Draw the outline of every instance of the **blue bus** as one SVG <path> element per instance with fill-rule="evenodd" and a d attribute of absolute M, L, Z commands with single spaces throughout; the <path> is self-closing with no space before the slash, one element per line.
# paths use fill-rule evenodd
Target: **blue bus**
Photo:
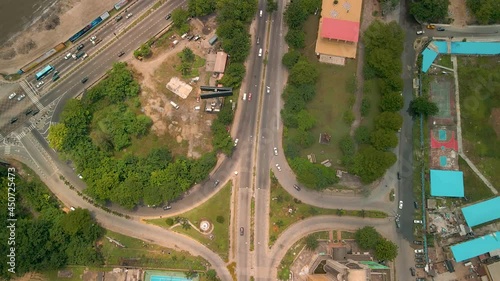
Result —
<path fill-rule="evenodd" d="M 54 67 L 50 65 L 47 66 L 39 72 L 37 73 L 36 74 L 36 80 L 40 80 L 41 79 L 48 74 L 54 70 Z"/>

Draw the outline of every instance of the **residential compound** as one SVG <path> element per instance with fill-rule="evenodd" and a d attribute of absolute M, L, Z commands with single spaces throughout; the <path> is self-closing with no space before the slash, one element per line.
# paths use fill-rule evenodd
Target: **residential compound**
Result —
<path fill-rule="evenodd" d="M 360 21 L 362 6 L 362 0 L 341 0 L 337 1 L 329 0 L 323 0 L 317 40 L 315 52 L 321 62 L 341 65 L 345 65 L 347 59 L 352 59 L 356 58 L 357 48 L 359 39 Z"/>

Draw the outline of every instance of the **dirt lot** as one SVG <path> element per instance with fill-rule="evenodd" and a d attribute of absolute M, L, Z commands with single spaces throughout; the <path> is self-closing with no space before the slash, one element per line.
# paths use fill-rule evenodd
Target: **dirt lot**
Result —
<path fill-rule="evenodd" d="M 466 5 L 466 0 L 452 0 L 454 1 L 450 1 L 450 4 L 448 8 L 449 18 L 450 16 L 453 20 L 452 25 L 459 26 L 464 26 L 471 22 L 472 20 L 469 12 Z"/>
<path fill-rule="evenodd" d="M 142 88 L 141 101 L 144 113 L 150 117 L 154 123 L 152 129 L 159 136 L 169 135 L 177 144 L 172 143 L 170 149 L 175 153 L 181 150 L 175 150 L 177 146 L 183 147 L 187 146 L 187 156 L 195 158 L 212 149 L 211 140 L 211 131 L 210 127 L 216 115 L 203 112 L 204 102 L 196 100 L 200 92 L 199 86 L 205 84 L 211 74 L 206 72 L 204 65 L 197 69 L 199 78 L 199 82 L 192 82 L 190 77 L 183 77 L 176 68 L 181 62 L 177 54 L 187 47 L 204 60 L 209 50 L 206 46 L 206 42 L 214 31 L 213 27 L 206 27 L 214 24 L 213 19 L 209 19 L 207 25 L 198 20 L 191 20 L 192 34 L 204 34 L 203 29 L 209 32 L 198 41 L 189 41 L 181 38 L 176 34 L 166 37 L 152 47 L 153 54 L 151 58 L 140 61 L 130 56 L 127 62 L 132 66 Z M 193 90 L 186 99 L 182 99 L 167 89 L 166 85 L 172 77 L 177 77 L 192 86 Z M 176 110 L 170 105 L 170 100 L 176 103 L 181 107 Z M 174 47 L 171 43 L 176 39 L 180 42 Z M 201 110 L 195 110 L 195 106 L 200 106 Z"/>

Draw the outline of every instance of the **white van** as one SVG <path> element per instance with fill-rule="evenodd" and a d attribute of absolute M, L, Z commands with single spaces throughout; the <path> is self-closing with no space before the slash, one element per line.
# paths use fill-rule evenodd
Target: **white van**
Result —
<path fill-rule="evenodd" d="M 170 103 L 175 109 L 179 109 L 180 108 L 179 105 L 178 106 L 175 102 L 171 101 Z"/>
<path fill-rule="evenodd" d="M 247 94 L 245 93 L 244 93 L 243 98 L 244 102 L 247 98 Z"/>
<path fill-rule="evenodd" d="M 261 49 L 260 47 L 258 56 L 261 57 L 262 57 L 262 47 Z"/>
<path fill-rule="evenodd" d="M 264 16 L 263 15 L 263 11 L 261 9 L 259 15 L 260 13 L 260 17 Z"/>

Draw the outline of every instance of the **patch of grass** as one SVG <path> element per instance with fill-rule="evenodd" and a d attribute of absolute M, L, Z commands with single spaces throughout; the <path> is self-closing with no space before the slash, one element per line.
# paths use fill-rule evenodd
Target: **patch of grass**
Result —
<path fill-rule="evenodd" d="M 195 61 L 193 62 L 193 66 L 191 67 L 195 68 L 199 68 L 205 66 L 206 60 L 206 59 L 199 57 L 201 56 L 196 55 L 195 57 Z"/>
<path fill-rule="evenodd" d="M 90 271 L 94 271 L 97 272 L 102 271 L 109 272 L 107 271 L 112 271 L 113 268 L 109 267 L 96 267 L 76 266 L 68 266 L 64 268 L 56 270 L 50 270 L 42 272 L 41 275 L 46 279 L 41 279 L 43 280 L 58 281 L 81 281 L 82 279 L 81 277 L 86 269 Z M 60 270 L 64 270 L 71 271 L 72 273 L 72 277 L 70 278 L 62 277 L 58 277 L 58 271 Z M 32 280 L 40 280 L 38 279 L 29 279 Z"/>
<path fill-rule="evenodd" d="M 353 232 L 345 231 L 341 231 L 341 238 L 344 239 L 354 239 L 355 237 L 355 233 Z"/>
<path fill-rule="evenodd" d="M 125 248 L 118 247 L 107 239 L 103 238 L 101 242 L 102 244 L 102 252 L 107 265 L 120 265 L 120 259 L 127 258 L 133 259 L 138 258 L 134 266 L 157 268 L 184 269 L 185 270 L 191 269 L 196 270 L 205 270 L 206 261 L 200 257 L 193 257 L 187 252 L 181 252 L 167 248 L 161 247 L 157 245 L 147 243 L 137 239 L 113 232 L 108 230 L 105 235 L 117 241 L 125 246 Z"/>
<path fill-rule="evenodd" d="M 307 109 L 317 120 L 316 125 L 311 131 L 315 138 L 319 138 L 320 133 L 328 133 L 332 138 L 330 144 L 323 145 L 316 142 L 309 148 L 302 151 L 301 156 L 305 157 L 309 154 L 315 154 L 318 163 L 329 158 L 335 166 L 342 155 L 338 145 L 339 140 L 349 132 L 350 126 L 344 122 L 343 117 L 344 112 L 350 110 L 350 106 L 349 101 L 352 96 L 353 80 L 356 70 L 356 61 L 348 60 L 346 66 L 339 66 L 321 63 L 318 62 L 315 52 L 315 45 L 318 28 L 318 16 L 311 16 L 305 24 L 304 30 L 306 34 L 306 46 L 302 52 L 315 67 L 319 73 L 319 78 L 316 84 L 316 97 L 308 104 Z"/>
<path fill-rule="evenodd" d="M 499 56 L 494 57 L 458 57 L 458 64 L 459 85 L 460 93 L 460 102 L 464 151 L 486 178 L 496 186 L 497 190 L 500 190 L 498 184 L 494 184 L 500 182 L 500 173 L 497 171 L 500 166 L 500 65 L 498 62 Z"/>
<path fill-rule="evenodd" d="M 459 157 L 459 166 L 464 175 L 463 180 L 464 178 L 464 183 L 465 195 L 468 199 L 468 203 L 479 201 L 493 196 L 491 191 L 477 175 L 468 165 L 466 161 L 461 157 Z"/>
<path fill-rule="evenodd" d="M 233 280 L 237 280 L 236 275 L 236 262 L 233 262 L 228 265 L 227 264 L 227 268 L 231 275 L 233 279 Z"/>
<path fill-rule="evenodd" d="M 184 229 L 180 226 L 175 226 L 172 230 L 189 236 L 198 241 L 219 255 L 226 261 L 228 260 L 229 240 L 229 224 L 231 219 L 230 214 L 230 203 L 232 183 L 229 182 L 215 195 L 206 202 L 200 206 L 178 216 L 187 219 L 196 226 L 198 226 L 201 220 L 207 220 L 215 227 L 211 234 L 215 237 L 212 241 L 208 235 L 204 235 L 197 230 L 192 228 L 188 229 Z M 149 223 L 155 224 L 165 228 L 170 228 L 166 223 L 166 218 L 159 219 L 148 220 Z M 224 218 L 224 222 L 220 223 L 216 221 L 217 216 L 221 216 Z"/>
<path fill-rule="evenodd" d="M 439 55 L 438 59 L 436 63 L 438 65 L 439 65 L 453 69 L 453 65 L 451 59 L 451 55 Z"/>
<path fill-rule="evenodd" d="M 281 186 L 273 174 L 271 172 L 271 189 L 270 220 L 270 247 L 274 243 L 280 234 L 289 226 L 296 222 L 312 216 L 323 215 L 353 216 L 357 217 L 378 218 L 386 218 L 387 214 L 379 211 L 363 210 L 324 209 L 304 204 L 300 201 L 294 198 L 285 190 Z"/>
<path fill-rule="evenodd" d="M 167 147 L 171 150 L 173 155 L 187 155 L 188 149 L 188 142 L 186 141 L 179 143 L 170 134 L 166 134 L 159 136 L 152 132 L 147 135 L 139 138 L 133 137 L 132 140 L 132 144 L 128 147 L 119 152 L 115 152 L 115 157 L 120 158 L 125 154 L 129 152 L 135 155 L 140 157 L 144 157 L 154 148 Z"/>
<path fill-rule="evenodd" d="M 374 118 L 380 114 L 380 110 L 379 105 L 380 107 L 381 94 L 379 88 L 379 79 L 372 79 L 370 80 L 365 80 L 363 84 L 363 98 L 367 100 L 370 104 L 370 107 L 365 117 L 361 121 L 361 125 L 366 127 L 370 129 L 374 128 Z"/>
<path fill-rule="evenodd" d="M 322 232 L 318 232 L 314 233 L 314 234 L 318 240 L 329 240 L 330 236 L 329 238 L 329 231 L 320 231 Z"/>
<path fill-rule="evenodd" d="M 166 49 L 170 47 L 170 45 L 172 42 L 170 38 L 175 32 L 172 30 L 168 30 L 167 32 L 162 35 L 155 41 L 154 46 L 155 48 L 162 49 Z"/>

